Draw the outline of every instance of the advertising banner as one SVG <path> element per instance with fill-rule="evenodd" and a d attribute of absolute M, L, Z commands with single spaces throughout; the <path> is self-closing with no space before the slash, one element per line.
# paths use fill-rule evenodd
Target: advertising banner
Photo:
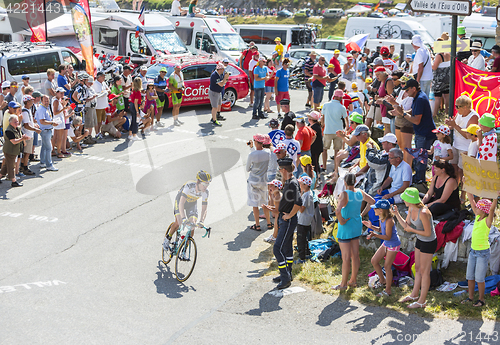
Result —
<path fill-rule="evenodd" d="M 88 0 L 75 0 L 71 2 L 71 10 L 75 34 L 77 39 L 80 44 L 83 58 L 86 62 L 86 70 L 89 75 L 94 76 L 93 49 L 93 40 L 90 9 L 89 7 Z"/>

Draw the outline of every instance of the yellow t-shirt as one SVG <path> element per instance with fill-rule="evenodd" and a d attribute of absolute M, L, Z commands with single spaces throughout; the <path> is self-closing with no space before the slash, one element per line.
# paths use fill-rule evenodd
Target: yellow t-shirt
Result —
<path fill-rule="evenodd" d="M 9 118 L 11 114 L 10 114 L 8 110 L 7 109 L 3 115 L 3 122 L 2 120 L 3 128 L 4 133 L 6 129 L 9 125 Z"/>
<path fill-rule="evenodd" d="M 360 157 L 359 166 L 361 169 L 365 167 L 367 163 L 366 153 L 367 147 L 367 145 L 369 142 L 373 144 L 374 147 L 378 150 L 380 150 L 379 145 L 371 138 L 370 138 L 363 144 L 360 140 Z"/>
<path fill-rule="evenodd" d="M 275 50 L 278 54 L 278 55 L 281 59 L 283 56 L 284 50 L 284 46 L 280 43 L 278 43 L 275 48 Z"/>
<path fill-rule="evenodd" d="M 489 241 L 489 236 L 490 228 L 487 227 L 486 221 L 487 217 L 485 217 L 479 221 L 479 215 L 476 215 L 475 222 L 473 228 L 471 240 L 471 248 L 478 251 L 483 250 L 490 248 Z"/>

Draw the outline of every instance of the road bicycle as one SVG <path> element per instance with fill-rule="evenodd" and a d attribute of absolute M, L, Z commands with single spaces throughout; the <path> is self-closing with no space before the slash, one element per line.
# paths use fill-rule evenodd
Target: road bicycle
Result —
<path fill-rule="evenodd" d="M 201 237 L 210 237 L 211 228 L 194 224 L 190 222 L 184 222 L 179 228 L 175 234 L 175 242 L 171 241 L 169 246 L 166 248 L 162 243 L 162 262 L 166 265 L 170 262 L 173 256 L 176 256 L 175 265 L 175 271 L 176 277 L 179 282 L 184 282 L 189 278 L 193 271 L 196 263 L 197 255 L 197 249 L 195 241 L 191 235 L 195 227 L 198 227 L 206 230 L 206 234 Z M 164 243 L 171 228 L 174 223 L 171 223 L 168 228 L 164 239 Z"/>
<path fill-rule="evenodd" d="M 388 23 L 381 26 L 375 26 L 375 29 L 379 29 L 378 30 L 377 38 L 384 39 L 388 39 L 399 38 L 401 34 L 401 28 L 397 25 L 392 25 Z"/>

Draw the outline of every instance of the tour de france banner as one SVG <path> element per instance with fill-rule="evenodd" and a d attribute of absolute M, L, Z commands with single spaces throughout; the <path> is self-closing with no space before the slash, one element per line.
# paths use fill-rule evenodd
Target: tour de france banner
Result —
<path fill-rule="evenodd" d="M 496 119 L 496 126 L 500 128 L 500 72 L 487 72 L 478 70 L 470 67 L 462 63 L 457 60 L 456 65 L 456 72 L 455 99 L 462 95 L 466 95 L 472 99 L 472 109 L 476 111 L 479 115 L 486 113 L 490 113 L 494 115 Z"/>
<path fill-rule="evenodd" d="M 86 61 L 86 70 L 89 75 L 94 76 L 93 51 L 93 41 L 90 10 L 88 0 L 71 0 L 71 10 L 73 22 L 73 25 L 76 37 L 80 44 L 82 52 L 82 56 Z"/>
<path fill-rule="evenodd" d="M 480 197 L 493 199 L 498 197 L 498 191 L 500 191 L 500 173 L 498 163 L 495 161 L 489 161 L 479 160 L 468 156 L 464 153 L 462 154 L 464 179 L 463 188 L 464 190 Z"/>

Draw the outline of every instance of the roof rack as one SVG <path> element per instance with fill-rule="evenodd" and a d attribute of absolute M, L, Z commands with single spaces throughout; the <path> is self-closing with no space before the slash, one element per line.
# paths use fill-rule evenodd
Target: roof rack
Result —
<path fill-rule="evenodd" d="M 55 44 L 51 42 L 31 42 L 28 41 L 24 42 L 0 42 L 0 53 L 3 57 L 5 53 L 16 52 L 29 52 L 33 50 L 55 46 Z"/>

